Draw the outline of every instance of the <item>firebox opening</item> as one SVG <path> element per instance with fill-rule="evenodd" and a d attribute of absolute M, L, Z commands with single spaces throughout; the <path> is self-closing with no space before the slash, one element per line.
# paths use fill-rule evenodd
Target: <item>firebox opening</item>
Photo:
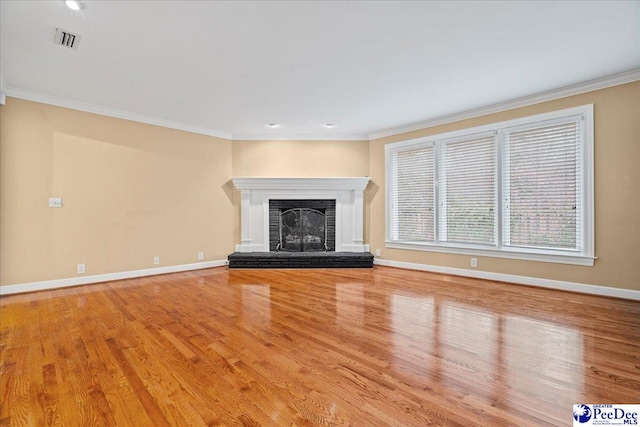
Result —
<path fill-rule="evenodd" d="M 270 251 L 297 252 L 306 252 L 335 251 L 335 200 L 269 200 L 269 223 Z"/>
<path fill-rule="evenodd" d="M 279 242 L 276 248 L 277 251 L 327 251 L 326 238 L 326 223 L 324 210 L 319 210 L 307 208 L 295 208 L 286 210 L 280 212 L 280 227 L 279 225 L 280 236 Z"/>

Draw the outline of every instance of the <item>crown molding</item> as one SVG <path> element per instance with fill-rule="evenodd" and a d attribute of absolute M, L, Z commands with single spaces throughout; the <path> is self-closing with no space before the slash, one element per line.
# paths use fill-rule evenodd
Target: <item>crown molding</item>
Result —
<path fill-rule="evenodd" d="M 235 141 L 369 141 L 369 136 L 366 134 L 232 134 L 232 140 Z"/>
<path fill-rule="evenodd" d="M 334 134 L 330 135 L 320 134 L 237 134 L 199 127 L 116 109 L 81 102 L 55 96 L 15 88 L 7 87 L 0 93 L 0 105 L 3 105 L 5 95 L 12 97 L 96 114 L 179 130 L 231 140 L 291 141 L 368 141 L 368 134 Z"/>
<path fill-rule="evenodd" d="M 180 123 L 139 114 L 76 101 L 50 95 L 8 87 L 2 88 L 0 95 L 0 105 L 3 105 L 6 96 L 58 106 L 91 113 L 200 134 L 236 141 L 368 141 L 454 122 L 549 101 L 628 83 L 640 80 L 640 67 L 629 71 L 573 85 L 478 108 L 438 117 L 402 126 L 394 127 L 368 134 L 236 134 Z"/>
<path fill-rule="evenodd" d="M 427 128 L 504 111 L 576 95 L 640 80 L 640 68 L 622 73 L 588 81 L 540 93 L 490 105 L 434 118 L 402 126 L 392 128 L 369 134 L 367 139 L 372 140 Z"/>
<path fill-rule="evenodd" d="M 3 90 L 7 96 L 71 109 L 91 113 L 127 120 L 158 126 L 204 135 L 227 139 L 231 139 L 230 133 L 190 125 L 157 118 L 121 110 L 114 109 L 72 100 L 55 96 L 8 87 Z"/>

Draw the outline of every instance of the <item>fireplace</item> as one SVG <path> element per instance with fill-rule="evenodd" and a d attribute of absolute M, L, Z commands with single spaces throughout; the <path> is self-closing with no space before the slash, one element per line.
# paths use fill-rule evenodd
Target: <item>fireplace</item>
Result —
<path fill-rule="evenodd" d="M 327 236 L 325 240 L 328 252 L 348 252 L 363 253 L 369 251 L 369 246 L 363 242 L 363 222 L 364 218 L 363 199 L 364 190 L 370 179 L 369 177 L 301 178 L 240 177 L 235 177 L 232 182 L 240 192 L 241 239 L 236 248 L 236 252 L 275 252 L 280 239 L 277 215 L 289 209 L 303 208 L 316 210 L 325 214 Z M 298 245 L 304 245 L 304 234 L 300 239 L 301 244 L 296 243 L 296 238 L 292 233 L 289 241 L 294 247 L 288 250 L 306 253 L 298 249 Z M 316 248 L 317 239 L 307 237 L 307 243 L 315 242 L 312 247 Z"/>
<path fill-rule="evenodd" d="M 363 239 L 363 192 L 369 181 L 369 177 L 321 178 L 273 178 L 235 177 L 232 182 L 240 192 L 241 240 L 234 253 L 228 256 L 228 268 L 373 268 L 373 257 Z"/>
<path fill-rule="evenodd" d="M 336 200 L 293 200 L 271 199 L 269 203 L 269 251 L 302 252 L 335 251 Z"/>

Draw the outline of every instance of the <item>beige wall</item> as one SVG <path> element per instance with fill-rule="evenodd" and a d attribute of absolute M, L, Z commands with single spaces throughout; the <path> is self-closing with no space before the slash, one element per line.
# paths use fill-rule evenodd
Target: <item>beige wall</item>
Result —
<path fill-rule="evenodd" d="M 282 176 L 305 177 L 334 176 L 373 176 L 365 194 L 365 242 L 382 251 L 383 259 L 469 269 L 469 256 L 387 249 L 384 245 L 384 144 L 590 103 L 595 104 L 595 151 L 596 255 L 600 258 L 590 267 L 478 257 L 478 270 L 640 290 L 640 81 L 625 85 L 368 142 L 357 141 L 230 141 L 10 98 L 0 109 L 0 285 L 75 277 L 77 263 L 87 264 L 87 275 L 153 268 L 153 256 L 161 256 L 161 266 L 197 262 L 197 252 L 205 251 L 205 260 L 224 260 L 240 240 L 238 195 L 230 181 L 231 176 Z M 47 199 L 53 196 L 63 197 L 63 209 L 47 208 Z"/>
<path fill-rule="evenodd" d="M 632 83 L 526 107 L 371 141 L 370 150 L 370 173 L 374 182 L 380 189 L 371 201 L 371 220 L 370 241 L 372 249 L 381 248 L 382 258 L 397 261 L 469 269 L 470 256 L 392 249 L 385 249 L 384 147 L 387 143 L 467 128 L 586 104 L 594 103 L 595 125 L 595 244 L 597 259 L 593 267 L 521 261 L 484 257 L 478 257 L 478 269 L 493 272 L 622 288 L 640 290 L 640 82 Z"/>
<path fill-rule="evenodd" d="M 342 177 L 369 176 L 369 141 L 234 141 L 232 146 L 233 172 L 233 177 Z M 239 194 L 236 190 L 234 199 L 235 215 L 235 241 L 240 242 L 240 203 Z M 369 203 L 365 199 L 364 231 L 364 241 L 368 242 L 369 232 Z M 370 184 L 365 194 L 366 199 L 374 185 Z"/>
<path fill-rule="evenodd" d="M 234 247 L 232 192 L 228 183 L 231 176 L 231 141 L 11 98 L 7 98 L 7 103 L 0 108 L 0 284 L 5 285 L 62 278 L 75 277 L 77 264 L 86 263 L 86 275 L 90 275 L 153 268 L 153 256 L 160 256 L 160 266 L 178 265 L 198 262 L 197 252 L 205 252 L 205 261 L 225 259 Z M 48 208 L 48 197 L 63 198 L 63 208 Z"/>
<path fill-rule="evenodd" d="M 342 177 L 367 176 L 369 168 L 369 141 L 234 141 L 232 146 L 233 176 L 258 177 Z"/>

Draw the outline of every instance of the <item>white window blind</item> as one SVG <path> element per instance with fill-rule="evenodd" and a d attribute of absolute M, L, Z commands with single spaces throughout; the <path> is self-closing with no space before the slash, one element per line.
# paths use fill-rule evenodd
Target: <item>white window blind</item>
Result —
<path fill-rule="evenodd" d="M 505 130 L 503 155 L 504 215 L 504 245 L 531 248 L 548 248 L 581 251 L 581 232 L 582 204 L 581 195 L 581 160 L 582 134 L 580 118 L 572 120 L 563 120 L 559 123 L 542 124 L 511 130 Z"/>
<path fill-rule="evenodd" d="M 496 149 L 495 134 L 492 132 L 488 134 L 471 136 L 462 140 L 439 143 L 438 148 L 438 156 L 439 180 L 438 184 L 439 206 L 439 233 L 438 240 L 444 242 L 495 245 L 497 240 L 496 229 Z"/>
<path fill-rule="evenodd" d="M 586 105 L 435 135 L 385 145 L 387 178 L 386 183 L 387 229 L 386 244 L 389 248 L 420 250 L 592 266 L 595 258 L 594 219 L 593 105 Z"/>
<path fill-rule="evenodd" d="M 391 233 L 394 240 L 406 241 L 429 242 L 434 241 L 434 174 L 433 145 L 393 152 L 389 164 L 389 195 L 391 202 L 389 218 Z"/>

